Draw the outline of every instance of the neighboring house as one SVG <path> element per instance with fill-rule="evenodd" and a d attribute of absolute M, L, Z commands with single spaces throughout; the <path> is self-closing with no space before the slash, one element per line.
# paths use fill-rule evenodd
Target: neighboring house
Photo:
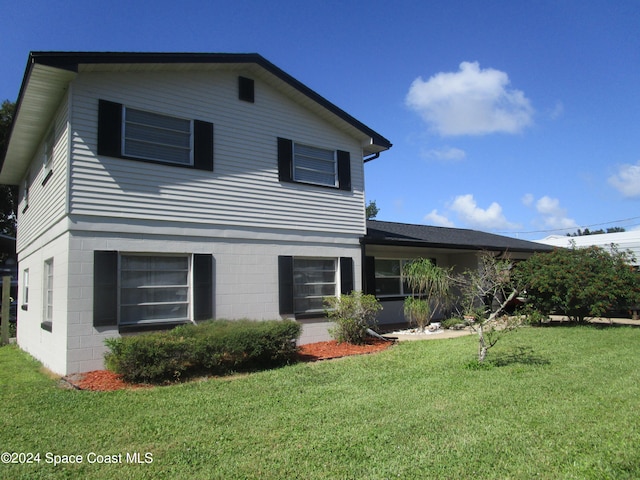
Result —
<path fill-rule="evenodd" d="M 390 142 L 257 54 L 198 54 L 31 52 L 19 95 L 8 146 L 0 171 L 0 183 L 20 186 L 17 245 L 20 293 L 17 343 L 55 373 L 66 374 L 103 368 L 104 340 L 112 336 L 212 318 L 303 318 L 303 342 L 326 336 L 326 323 L 316 321 L 322 314 L 322 297 L 362 289 L 361 238 L 366 234 L 363 163 L 391 147 Z"/>
<path fill-rule="evenodd" d="M 369 220 L 367 224 L 367 235 L 362 239 L 364 272 L 363 279 L 365 293 L 375 294 L 384 307 L 378 319 L 380 325 L 397 323 L 403 319 L 403 302 L 405 297 L 410 294 L 402 276 L 402 264 L 417 258 L 432 258 L 436 265 L 447 268 L 452 267 L 455 274 L 478 267 L 479 252 L 489 252 L 515 261 L 524 260 L 536 252 L 552 251 L 553 247 L 514 238 L 473 230 L 376 221 Z"/>
<path fill-rule="evenodd" d="M 570 248 L 574 245 L 578 247 L 598 246 L 610 250 L 613 244 L 619 251 L 629 251 L 635 256 L 634 266 L 640 266 L 640 230 L 634 230 L 622 232 L 574 236 L 570 236 L 552 235 L 540 240 L 535 241 L 539 243 L 552 246 Z"/>

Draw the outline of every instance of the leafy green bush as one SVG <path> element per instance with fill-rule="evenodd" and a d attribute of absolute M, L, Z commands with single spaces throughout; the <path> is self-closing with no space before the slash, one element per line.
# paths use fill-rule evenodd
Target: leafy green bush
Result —
<path fill-rule="evenodd" d="M 462 326 L 466 326 L 466 324 L 465 320 L 456 317 L 452 317 L 444 320 L 441 323 L 441 327 L 445 329 L 450 329 L 459 325 Z"/>
<path fill-rule="evenodd" d="M 536 309 L 529 305 L 528 305 L 515 313 L 524 316 L 524 323 L 528 325 L 538 326 L 545 322 L 549 320 L 548 316 L 542 313 Z"/>
<path fill-rule="evenodd" d="M 640 302 L 640 275 L 633 266 L 634 258 L 631 251 L 620 251 L 613 244 L 610 249 L 593 246 L 582 248 L 560 248 L 548 253 L 536 253 L 525 261 L 518 264 L 514 273 L 520 284 L 526 287 L 528 303 L 543 314 L 560 313 L 568 316 L 573 320 L 582 322 L 591 317 L 599 317 L 612 310 L 623 310 Z"/>
<path fill-rule="evenodd" d="M 382 308 L 379 301 L 372 295 L 364 295 L 358 291 L 353 291 L 352 293 L 338 297 L 326 297 L 325 302 L 328 308 L 325 310 L 329 318 L 335 322 L 335 327 L 329 329 L 329 333 L 340 343 L 363 344 L 367 336 L 367 329 L 376 325 L 376 315 Z"/>
<path fill-rule="evenodd" d="M 286 364 L 294 358 L 296 351 L 296 340 L 300 334 L 301 328 L 297 322 L 290 320 L 257 321 L 245 320 L 232 321 L 224 320 L 215 320 L 195 325 L 183 325 L 172 330 L 111 339 L 107 339 L 105 343 L 110 350 L 105 356 L 107 369 L 123 375 L 124 380 L 136 382 L 159 382 L 179 379 L 183 376 L 197 373 L 214 374 L 225 374 L 235 371 L 245 371 L 271 367 Z"/>
<path fill-rule="evenodd" d="M 105 343 L 111 350 L 105 357 L 107 368 L 122 375 L 125 380 L 132 381 L 152 382 L 160 380 L 179 379 L 194 363 L 193 351 L 194 341 L 183 337 L 176 337 L 161 333 L 155 333 L 129 337 L 106 339 Z"/>

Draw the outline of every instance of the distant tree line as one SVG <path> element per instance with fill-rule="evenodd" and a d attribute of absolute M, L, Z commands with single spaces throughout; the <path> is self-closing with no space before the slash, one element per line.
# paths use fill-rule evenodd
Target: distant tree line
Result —
<path fill-rule="evenodd" d="M 16 225 L 18 196 L 18 189 L 16 186 L 0 185 L 0 233 L 12 237 L 16 237 Z M 0 160 L 3 160 L 6 153 L 12 121 L 16 105 L 8 100 L 4 100 L 1 105 L 0 110 Z"/>
<path fill-rule="evenodd" d="M 621 227 L 610 227 L 605 230 L 601 229 L 595 230 L 589 230 L 589 228 L 585 228 L 584 230 L 578 229 L 577 232 L 572 233 L 568 233 L 567 236 L 571 237 L 575 237 L 600 234 L 626 232 L 625 228 Z"/>

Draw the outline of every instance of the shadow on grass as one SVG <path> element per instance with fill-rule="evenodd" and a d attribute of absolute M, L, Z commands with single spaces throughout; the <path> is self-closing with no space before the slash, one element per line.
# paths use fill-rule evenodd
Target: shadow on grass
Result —
<path fill-rule="evenodd" d="M 524 365 L 535 365 L 533 366 L 549 365 L 551 361 L 535 353 L 532 347 L 517 346 L 508 351 L 498 352 L 487 360 L 492 366 L 501 367 L 517 364 Z"/>

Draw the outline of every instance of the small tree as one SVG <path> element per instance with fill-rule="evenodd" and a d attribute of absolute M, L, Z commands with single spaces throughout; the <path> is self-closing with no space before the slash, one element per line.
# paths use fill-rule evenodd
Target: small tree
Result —
<path fill-rule="evenodd" d="M 500 259 L 488 252 L 483 252 L 480 256 L 477 270 L 468 270 L 457 278 L 457 283 L 461 291 L 463 302 L 467 312 L 473 310 L 475 314 L 470 326 L 478 335 L 478 363 L 484 363 L 488 350 L 496 344 L 503 334 L 516 328 L 520 322 L 520 318 L 503 316 L 504 311 L 511 302 L 519 295 L 521 290 L 514 281 L 511 274 L 513 263 L 506 259 Z"/>
<path fill-rule="evenodd" d="M 358 291 L 354 291 L 349 294 L 338 297 L 329 297 L 325 298 L 325 303 L 327 307 L 325 311 L 328 317 L 335 322 L 335 327 L 329 329 L 329 333 L 340 343 L 363 344 L 367 337 L 367 329 L 376 325 L 376 315 L 382 308 L 379 301 L 372 295 L 364 295 Z"/>
<path fill-rule="evenodd" d="M 452 279 L 450 270 L 436 266 L 432 260 L 421 258 L 408 263 L 403 266 L 403 275 L 412 291 L 413 296 L 406 299 L 404 303 L 404 312 L 411 323 L 415 322 L 420 330 L 424 331 L 440 308 L 444 308 L 450 303 Z"/>
<path fill-rule="evenodd" d="M 536 254 L 517 266 L 516 273 L 521 283 L 527 285 L 527 302 L 545 315 L 552 313 L 561 313 L 578 322 L 584 322 L 586 318 L 604 316 L 610 311 L 624 309 L 640 303 L 640 275 L 632 265 L 634 258 L 629 251 L 621 252 L 613 244 L 610 251 L 594 246 L 582 248 L 577 248 L 557 249 L 552 252 Z"/>
<path fill-rule="evenodd" d="M 376 204 L 375 200 L 371 200 L 366 206 L 366 219 L 369 220 L 375 219 L 378 213 L 379 213 L 379 209 Z"/>

